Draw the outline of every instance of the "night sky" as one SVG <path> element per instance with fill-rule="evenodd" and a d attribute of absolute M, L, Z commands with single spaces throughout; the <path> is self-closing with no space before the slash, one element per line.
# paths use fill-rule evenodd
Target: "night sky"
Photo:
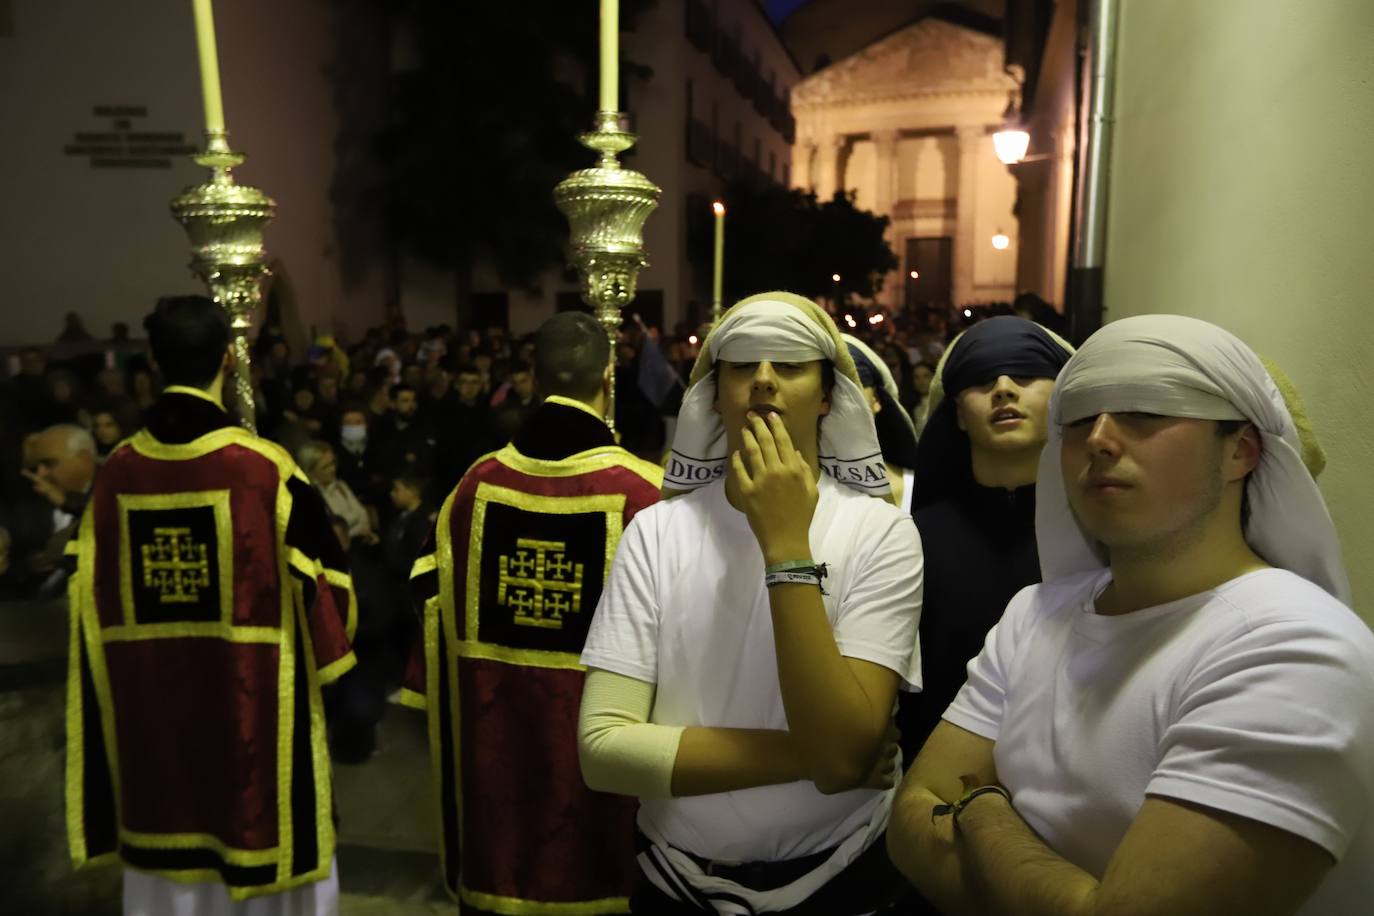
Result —
<path fill-rule="evenodd" d="M 766 0 L 766 5 L 770 16 L 775 23 L 779 23 L 798 8 L 805 4 L 808 0 Z"/>

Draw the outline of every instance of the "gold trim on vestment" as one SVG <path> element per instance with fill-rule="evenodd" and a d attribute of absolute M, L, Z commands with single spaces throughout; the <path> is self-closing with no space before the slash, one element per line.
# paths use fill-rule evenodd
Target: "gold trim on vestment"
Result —
<path fill-rule="evenodd" d="M 402 687 L 394 697 L 394 702 L 412 709 L 423 711 L 427 710 L 427 702 L 426 695 L 408 688 Z"/>
<path fill-rule="evenodd" d="M 86 633 L 82 615 L 87 602 L 86 594 L 90 572 L 89 546 L 93 512 L 87 512 L 79 523 L 78 536 L 74 541 L 78 558 L 76 574 L 68 581 L 69 642 L 66 714 L 67 750 L 65 764 L 66 821 L 69 851 L 76 867 L 92 861 L 85 832 L 84 770 L 87 763 L 84 742 L 84 708 L 80 660 Z M 114 853 L 103 853 L 101 857 L 110 856 Z"/>
<path fill-rule="evenodd" d="M 544 402 L 571 408 L 581 411 L 594 418 L 599 422 L 605 424 L 605 419 L 604 415 L 597 413 L 589 404 L 575 399 L 557 395 L 550 395 L 544 399 Z"/>
<path fill-rule="evenodd" d="M 326 582 L 330 585 L 344 590 L 348 601 L 345 617 L 345 628 L 347 638 L 351 646 L 356 632 L 358 620 L 358 603 L 351 575 L 350 573 L 328 568 L 321 563 L 321 569 Z"/>
<path fill-rule="evenodd" d="M 532 476 L 551 478 L 562 478 L 576 476 L 614 467 L 626 468 L 658 487 L 662 485 L 663 469 L 656 465 L 638 458 L 621 447 L 612 445 L 598 446 L 559 460 L 547 460 L 531 458 L 522 454 L 511 444 L 491 455 L 511 469 Z"/>
<path fill-rule="evenodd" d="M 119 539 L 119 570 L 120 596 L 125 627 L 145 626 L 137 621 L 133 596 L 133 548 L 129 534 L 129 513 L 135 511 L 178 510 L 201 508 L 212 508 L 216 533 L 220 616 L 219 626 L 233 627 L 234 593 L 234 549 L 230 491 L 226 488 L 218 490 L 146 494 L 116 494 Z"/>
<path fill-rule="evenodd" d="M 492 503 L 508 506 L 527 512 L 547 515 L 602 514 L 605 518 L 603 585 L 608 579 L 615 549 L 622 534 L 625 493 L 613 493 L 566 497 L 531 494 L 482 481 L 474 494 L 473 516 L 469 534 L 465 611 L 465 639 L 452 641 L 451 654 L 478 657 L 514 664 L 548 668 L 559 667 L 574 670 L 586 670 L 579 664 L 579 654 L 514 648 L 484 643 L 480 632 L 481 552 L 487 506 Z M 457 611 L 445 604 L 446 615 Z M 563 664 L 555 663 L 560 656 Z"/>
<path fill-rule="evenodd" d="M 436 555 L 432 553 L 417 558 L 413 564 L 408 578 L 416 578 L 437 570 L 438 568 L 438 563 Z"/>
<path fill-rule="evenodd" d="M 212 851 L 228 864 L 245 867 L 275 865 L 282 853 L 280 845 L 265 849 L 253 850 L 231 847 L 214 835 L 201 833 L 141 833 L 120 827 L 118 832 L 121 845 L 125 843 L 152 850 L 170 850 L 203 849 Z"/>
<path fill-rule="evenodd" d="M 210 403 L 224 411 L 224 406 L 221 400 L 216 398 L 206 390 L 201 389 L 189 386 L 177 385 L 169 385 L 163 389 L 162 394 L 181 394 L 201 399 Z"/>
<path fill-rule="evenodd" d="M 241 626 L 227 625 L 221 622 L 175 622 L 167 623 L 124 625 L 101 628 L 100 635 L 104 643 L 147 641 L 178 638 L 212 638 L 234 643 L 276 645 L 281 637 L 280 627 Z"/>

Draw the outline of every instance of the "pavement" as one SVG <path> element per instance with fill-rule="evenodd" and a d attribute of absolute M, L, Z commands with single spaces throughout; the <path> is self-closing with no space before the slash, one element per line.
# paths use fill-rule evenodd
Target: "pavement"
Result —
<path fill-rule="evenodd" d="M 73 871 L 68 852 L 63 811 L 65 667 L 68 616 L 63 602 L 0 602 L 0 825 L 0 874 L 5 875 L 3 913 L 42 916 L 119 916 L 122 873 L 116 866 Z M 423 715 L 399 706 L 389 708 L 380 726 L 377 751 L 364 765 L 335 766 L 335 788 L 340 820 L 338 855 L 342 916 L 426 916 L 458 910 L 439 882 L 436 812 L 427 754 Z"/>

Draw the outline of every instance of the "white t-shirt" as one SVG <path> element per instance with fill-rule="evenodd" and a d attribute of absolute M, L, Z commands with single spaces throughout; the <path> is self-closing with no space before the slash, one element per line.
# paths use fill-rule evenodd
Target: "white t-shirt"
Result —
<path fill-rule="evenodd" d="M 582 664 L 657 684 L 651 721 L 658 724 L 787 730 L 788 725 L 780 691 L 762 554 L 745 516 L 727 503 L 723 480 L 639 512 L 624 533 L 586 641 Z M 884 500 L 868 496 L 820 476 L 819 499 L 809 532 L 813 560 L 828 563 L 824 602 L 841 654 L 887 667 L 918 688 L 920 657 L 917 645 L 922 573 L 919 539 L 912 519 Z M 716 861 L 774 861 L 808 855 L 834 846 L 870 821 L 879 806 L 890 803 L 890 793 L 862 789 L 825 796 L 809 780 L 787 784 L 688 798 L 642 799 L 639 817 L 675 847 Z"/>
<path fill-rule="evenodd" d="M 1239 577 L 1209 592 L 1121 616 L 1098 616 L 1093 602 L 1110 580 L 1110 571 L 1087 573 L 1024 589 L 1013 598 L 943 718 L 996 742 L 995 763 L 1020 815 L 1060 855 L 1099 878 L 1148 794 L 1200 804 L 1266 823 L 1315 842 L 1339 861 L 1300 914 L 1369 913 L 1374 894 L 1374 826 L 1369 815 L 1374 796 L 1374 636 L 1353 612 L 1315 585 L 1286 570 L 1266 569 Z"/>

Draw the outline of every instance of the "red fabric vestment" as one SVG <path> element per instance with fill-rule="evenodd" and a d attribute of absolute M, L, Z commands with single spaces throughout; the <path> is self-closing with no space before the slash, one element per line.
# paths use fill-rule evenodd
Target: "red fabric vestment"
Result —
<path fill-rule="evenodd" d="M 276 892 L 325 878 L 334 852 L 333 800 L 320 688 L 355 664 L 349 644 L 356 615 L 352 586 L 319 499 L 282 448 L 229 426 L 180 445 L 160 442 L 145 430 L 118 448 L 100 471 L 77 538 L 67 549 L 77 562 L 70 584 L 71 650 L 68 690 L 66 791 L 69 841 L 76 865 L 113 860 L 175 880 L 224 882 L 235 899 Z"/>
<path fill-rule="evenodd" d="M 577 724 L 584 671 L 578 657 L 623 529 L 635 513 L 656 501 L 663 471 L 615 446 L 602 446 L 559 460 L 535 460 L 509 446 L 475 463 L 443 505 L 436 527 L 434 553 L 418 559 L 412 577 L 413 596 L 425 606 L 423 652 L 414 655 L 401 702 L 427 709 L 432 761 L 440 803 L 445 883 L 465 912 L 579 914 L 628 911 L 628 896 L 640 879 L 634 849 L 636 799 L 589 791 L 581 778 L 577 747 Z"/>

